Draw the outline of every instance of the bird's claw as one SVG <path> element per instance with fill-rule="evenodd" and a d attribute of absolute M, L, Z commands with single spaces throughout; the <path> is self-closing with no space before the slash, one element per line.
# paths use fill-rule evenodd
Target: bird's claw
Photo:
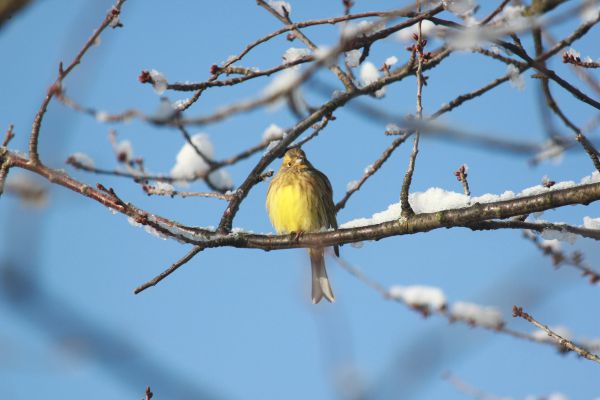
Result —
<path fill-rule="evenodd" d="M 302 231 L 297 231 L 299 232 L 294 232 L 292 233 L 293 237 L 293 240 L 297 242 L 301 239 L 304 234 L 304 232 Z"/>

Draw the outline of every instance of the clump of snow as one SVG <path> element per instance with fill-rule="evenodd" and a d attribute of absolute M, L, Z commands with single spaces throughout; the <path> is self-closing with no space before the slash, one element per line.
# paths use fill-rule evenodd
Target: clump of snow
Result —
<path fill-rule="evenodd" d="M 225 170 L 221 168 L 209 174 L 208 179 L 214 186 L 222 190 L 223 190 L 233 187 L 233 182 L 229 173 Z"/>
<path fill-rule="evenodd" d="M 139 227 L 143 225 L 142 224 L 138 222 L 132 217 L 128 217 L 127 220 L 127 222 L 131 225 L 135 227 Z"/>
<path fill-rule="evenodd" d="M 22 205 L 27 207 L 42 208 L 46 206 L 48 201 L 48 191 L 42 184 L 39 178 L 30 174 L 15 171 L 14 173 L 9 174 L 6 178 L 6 189 L 17 193 Z"/>
<path fill-rule="evenodd" d="M 109 23 L 109 26 L 114 29 L 115 28 L 122 26 L 122 24 L 120 20 L 120 14 L 116 12 Z"/>
<path fill-rule="evenodd" d="M 561 245 L 559 240 L 557 239 L 545 239 L 541 241 L 541 245 L 549 249 L 554 252 L 560 252 L 561 250 Z"/>
<path fill-rule="evenodd" d="M 281 139 L 285 138 L 287 136 L 287 132 L 283 131 L 282 135 L 280 139 L 271 140 L 265 151 L 265 154 L 272 150 L 274 148 L 280 143 Z"/>
<path fill-rule="evenodd" d="M 92 158 L 86 154 L 81 152 L 76 152 L 68 158 L 72 160 L 76 163 L 84 167 L 92 169 L 96 166 Z"/>
<path fill-rule="evenodd" d="M 279 14 L 284 17 L 287 14 L 285 13 L 290 14 L 292 10 L 292 6 L 289 3 L 285 1 L 275 0 L 269 0 L 268 5 L 272 8 Z"/>
<path fill-rule="evenodd" d="M 600 182 L 600 172 L 596 171 L 595 171 L 589 176 L 587 176 L 583 178 L 580 180 L 580 184 L 589 184 L 596 183 Z"/>
<path fill-rule="evenodd" d="M 555 164 L 559 164 L 562 160 L 563 153 L 565 149 L 561 144 L 557 143 L 557 141 L 551 139 L 546 141 L 539 152 L 535 156 L 533 161 L 538 162 L 548 159 L 553 160 Z"/>
<path fill-rule="evenodd" d="M 367 61 L 362 64 L 360 71 L 360 79 L 363 86 L 367 86 L 373 83 L 379 79 L 380 74 L 376 66 L 372 63 Z M 376 97 L 383 97 L 385 94 L 385 87 L 383 87 L 374 93 Z"/>
<path fill-rule="evenodd" d="M 285 17 L 285 14 L 291 14 L 292 10 L 292 6 L 287 1 L 273 0 L 269 0 L 268 3 L 270 7 L 283 17 Z"/>
<path fill-rule="evenodd" d="M 559 392 L 554 392 L 547 395 L 527 395 L 524 400 L 568 400 L 567 396 Z"/>
<path fill-rule="evenodd" d="M 114 150 L 117 155 L 117 157 L 120 161 L 125 162 L 130 161 L 133 157 L 133 147 L 130 141 L 128 140 L 124 140 L 119 142 L 115 145 Z"/>
<path fill-rule="evenodd" d="M 385 60 L 384 64 L 389 68 L 396 64 L 398 62 L 398 58 L 395 56 L 390 56 Z"/>
<path fill-rule="evenodd" d="M 587 350 L 596 353 L 600 352 L 600 339 L 596 338 L 581 338 L 577 341 Z"/>
<path fill-rule="evenodd" d="M 600 229 L 600 218 L 592 218 L 586 215 L 583 219 L 583 227 L 589 229 Z"/>
<path fill-rule="evenodd" d="M 171 170 L 171 176 L 177 180 L 179 185 L 185 185 L 187 180 L 191 180 L 198 176 L 202 176 L 208 172 L 209 166 L 190 144 L 186 142 L 177 155 L 175 165 Z M 204 133 L 199 133 L 191 136 L 191 141 L 206 158 L 213 159 L 213 146 L 208 135 Z M 232 184 L 229 174 L 222 168 L 211 173 L 208 178 L 213 185 L 221 189 L 231 188 Z"/>
<path fill-rule="evenodd" d="M 283 55 L 283 59 L 285 63 L 290 63 L 298 60 L 309 55 L 310 55 L 310 51 L 308 49 L 304 48 L 298 48 L 292 47 L 288 49 L 287 49 L 285 53 Z"/>
<path fill-rule="evenodd" d="M 493 19 L 493 23 L 498 23 L 502 24 L 502 28 L 506 31 L 519 31 L 523 29 L 528 26 L 531 26 L 531 22 L 528 18 L 524 16 L 525 7 L 522 5 L 508 5 Z"/>
<path fill-rule="evenodd" d="M 156 111 L 152 117 L 158 120 L 165 121 L 170 119 L 174 117 L 177 111 L 171 103 L 167 98 L 164 97 L 160 99 L 160 103 Z"/>
<path fill-rule="evenodd" d="M 580 52 L 571 47 L 567 51 L 566 50 L 564 54 L 571 57 L 576 58 L 580 58 L 581 55 Z"/>
<path fill-rule="evenodd" d="M 523 77 L 518 68 L 514 65 L 511 64 L 507 66 L 507 72 L 509 76 L 511 86 L 521 91 L 524 90 L 525 86 L 525 81 Z"/>
<path fill-rule="evenodd" d="M 400 127 L 397 124 L 393 123 L 388 123 L 385 128 L 385 131 L 388 132 L 393 133 L 397 133 L 401 131 Z"/>
<path fill-rule="evenodd" d="M 346 190 L 349 191 L 353 191 L 357 189 L 359 184 L 359 182 L 355 180 L 348 182 L 347 187 L 346 185 Z"/>
<path fill-rule="evenodd" d="M 454 303 L 450 314 L 453 319 L 461 320 L 480 326 L 498 329 L 502 327 L 505 323 L 501 312 L 496 307 L 482 306 L 477 304 L 465 302 L 457 302 Z"/>
<path fill-rule="evenodd" d="M 541 235 L 544 239 L 549 240 L 556 240 L 560 241 L 567 242 L 572 245 L 575 243 L 578 237 L 576 234 L 563 230 L 554 230 L 546 229 L 542 231 Z"/>
<path fill-rule="evenodd" d="M 262 137 L 263 141 L 270 141 L 279 140 L 283 138 L 284 134 L 284 130 L 280 127 L 278 125 L 271 123 L 265 130 Z"/>
<path fill-rule="evenodd" d="M 353 242 L 349 245 L 351 245 L 351 247 L 358 249 L 362 248 L 364 244 L 362 241 L 358 241 L 360 242 Z"/>
<path fill-rule="evenodd" d="M 489 51 L 494 54 L 499 55 L 501 52 L 500 48 L 498 46 L 494 45 L 493 45 L 489 47 Z"/>
<path fill-rule="evenodd" d="M 171 172 L 171 176 L 176 179 L 188 180 L 200 175 L 204 174 L 209 170 L 209 166 L 206 162 L 187 141 L 180 150 L 176 157 L 176 163 Z M 199 133 L 191 136 L 191 141 L 198 150 L 208 158 L 212 160 L 213 154 L 213 146 L 209 136 L 205 133 Z"/>
<path fill-rule="evenodd" d="M 348 67 L 353 68 L 357 67 L 359 64 L 362 53 L 360 50 L 355 49 L 345 53 L 345 61 L 348 66 Z"/>
<path fill-rule="evenodd" d="M 154 90 L 156 94 L 161 95 L 162 95 L 167 88 L 167 80 L 165 76 L 160 72 L 156 70 L 152 69 L 149 73 L 152 79 L 152 85 Z"/>
<path fill-rule="evenodd" d="M 163 240 L 167 240 L 167 236 L 161 232 L 160 232 L 153 227 L 149 225 L 145 225 L 144 228 L 146 232 L 154 236 Z"/>
<path fill-rule="evenodd" d="M 458 16 L 463 17 L 472 14 L 474 10 L 477 5 L 474 0 L 442 0 L 442 3 L 445 9 Z"/>
<path fill-rule="evenodd" d="M 461 51 L 470 51 L 482 45 L 489 37 L 489 31 L 476 25 L 472 26 L 469 26 L 462 30 L 454 32 L 449 32 L 446 39 L 449 47 L 454 50 Z"/>
<path fill-rule="evenodd" d="M 274 77 L 271 81 L 263 90 L 263 96 L 270 97 L 293 89 L 298 90 L 297 87 L 299 83 L 301 75 L 299 71 L 295 68 L 289 68 Z M 273 107 L 280 105 L 282 102 L 284 100 L 280 97 L 272 102 Z"/>
<path fill-rule="evenodd" d="M 558 335 L 567 340 L 571 340 L 573 337 L 573 335 L 569 328 L 564 326 L 561 325 L 549 327 L 549 329 Z M 537 340 L 544 342 L 556 342 L 556 340 L 548 335 L 545 331 L 539 329 L 532 332 L 532 336 Z"/>
<path fill-rule="evenodd" d="M 326 45 L 321 45 L 316 48 L 315 53 L 315 58 L 318 60 L 322 60 L 327 67 L 334 65 L 336 61 L 337 53 L 334 48 Z"/>
<path fill-rule="evenodd" d="M 550 393 L 546 398 L 546 400 L 569 400 L 568 396 L 564 395 L 563 393 L 557 392 L 552 392 L 554 393 Z"/>
<path fill-rule="evenodd" d="M 109 113 L 108 113 L 104 111 L 99 111 L 95 113 L 95 117 L 97 121 L 101 122 L 105 122 L 109 121 L 110 117 Z"/>
<path fill-rule="evenodd" d="M 418 23 L 412 25 L 397 32 L 394 36 L 396 39 L 402 42 L 410 42 L 414 41 L 414 35 L 418 35 Z M 434 23 L 428 20 L 423 20 L 421 24 L 421 32 L 423 37 L 429 37 L 434 35 L 437 28 Z"/>
<path fill-rule="evenodd" d="M 390 288 L 388 293 L 391 297 L 402 301 L 413 307 L 426 308 L 429 310 L 443 310 L 446 306 L 446 298 L 442 290 L 436 287 L 417 285 L 411 286 L 394 286 Z"/>
<path fill-rule="evenodd" d="M 580 14 L 582 21 L 585 23 L 591 22 L 597 18 L 600 11 L 600 7 L 597 5 L 595 0 L 585 0 L 585 6 L 581 9 Z"/>
<path fill-rule="evenodd" d="M 348 22 L 341 26 L 342 31 L 341 34 L 344 39 L 349 39 L 353 38 L 357 36 L 368 36 L 380 30 L 385 28 L 385 21 L 369 21 L 363 20 L 358 23 Z"/>
<path fill-rule="evenodd" d="M 167 193 L 171 193 L 175 191 L 174 187 L 170 184 L 165 182 L 160 181 L 156 181 L 154 185 L 157 190 L 159 190 L 163 191 Z"/>
<path fill-rule="evenodd" d="M 360 77 L 362 82 L 365 86 L 370 84 L 376 81 L 379 77 L 379 71 L 373 63 L 369 62 L 365 62 L 362 66 L 360 72 Z"/>

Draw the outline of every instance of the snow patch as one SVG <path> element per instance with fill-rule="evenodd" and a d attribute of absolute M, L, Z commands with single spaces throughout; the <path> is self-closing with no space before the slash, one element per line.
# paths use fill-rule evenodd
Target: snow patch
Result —
<path fill-rule="evenodd" d="M 446 298 L 442 290 L 436 287 L 417 285 L 411 286 L 394 286 L 389 289 L 389 295 L 393 298 L 403 301 L 411 306 L 418 307 L 426 307 L 430 310 L 443 310 L 446 306 Z"/>

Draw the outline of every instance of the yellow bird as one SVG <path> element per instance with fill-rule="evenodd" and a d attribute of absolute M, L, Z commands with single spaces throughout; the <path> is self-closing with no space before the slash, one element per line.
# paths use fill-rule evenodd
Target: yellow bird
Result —
<path fill-rule="evenodd" d="M 278 233 L 295 233 L 299 235 L 305 232 L 313 232 L 323 230 L 330 227 L 337 228 L 337 224 L 331 184 L 325 174 L 319 171 L 308 161 L 304 152 L 298 148 L 292 148 L 285 153 L 281 167 L 270 183 L 267 194 L 266 207 L 272 224 Z M 324 251 L 323 247 L 309 248 L 312 271 L 312 302 L 316 305 L 323 297 L 330 302 L 334 302 L 335 298 L 329 282 L 325 266 Z M 339 248 L 335 246 L 335 254 L 339 257 Z"/>

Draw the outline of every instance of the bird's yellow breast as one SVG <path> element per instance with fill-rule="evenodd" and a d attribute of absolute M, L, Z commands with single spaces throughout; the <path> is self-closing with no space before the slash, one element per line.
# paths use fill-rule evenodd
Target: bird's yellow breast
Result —
<path fill-rule="evenodd" d="M 326 226 L 326 221 L 322 221 L 322 205 L 320 199 L 314 189 L 308 185 L 303 185 L 290 179 L 282 179 L 278 182 L 273 182 L 267 197 L 267 208 L 270 220 L 278 233 L 305 232 L 316 231 Z"/>

